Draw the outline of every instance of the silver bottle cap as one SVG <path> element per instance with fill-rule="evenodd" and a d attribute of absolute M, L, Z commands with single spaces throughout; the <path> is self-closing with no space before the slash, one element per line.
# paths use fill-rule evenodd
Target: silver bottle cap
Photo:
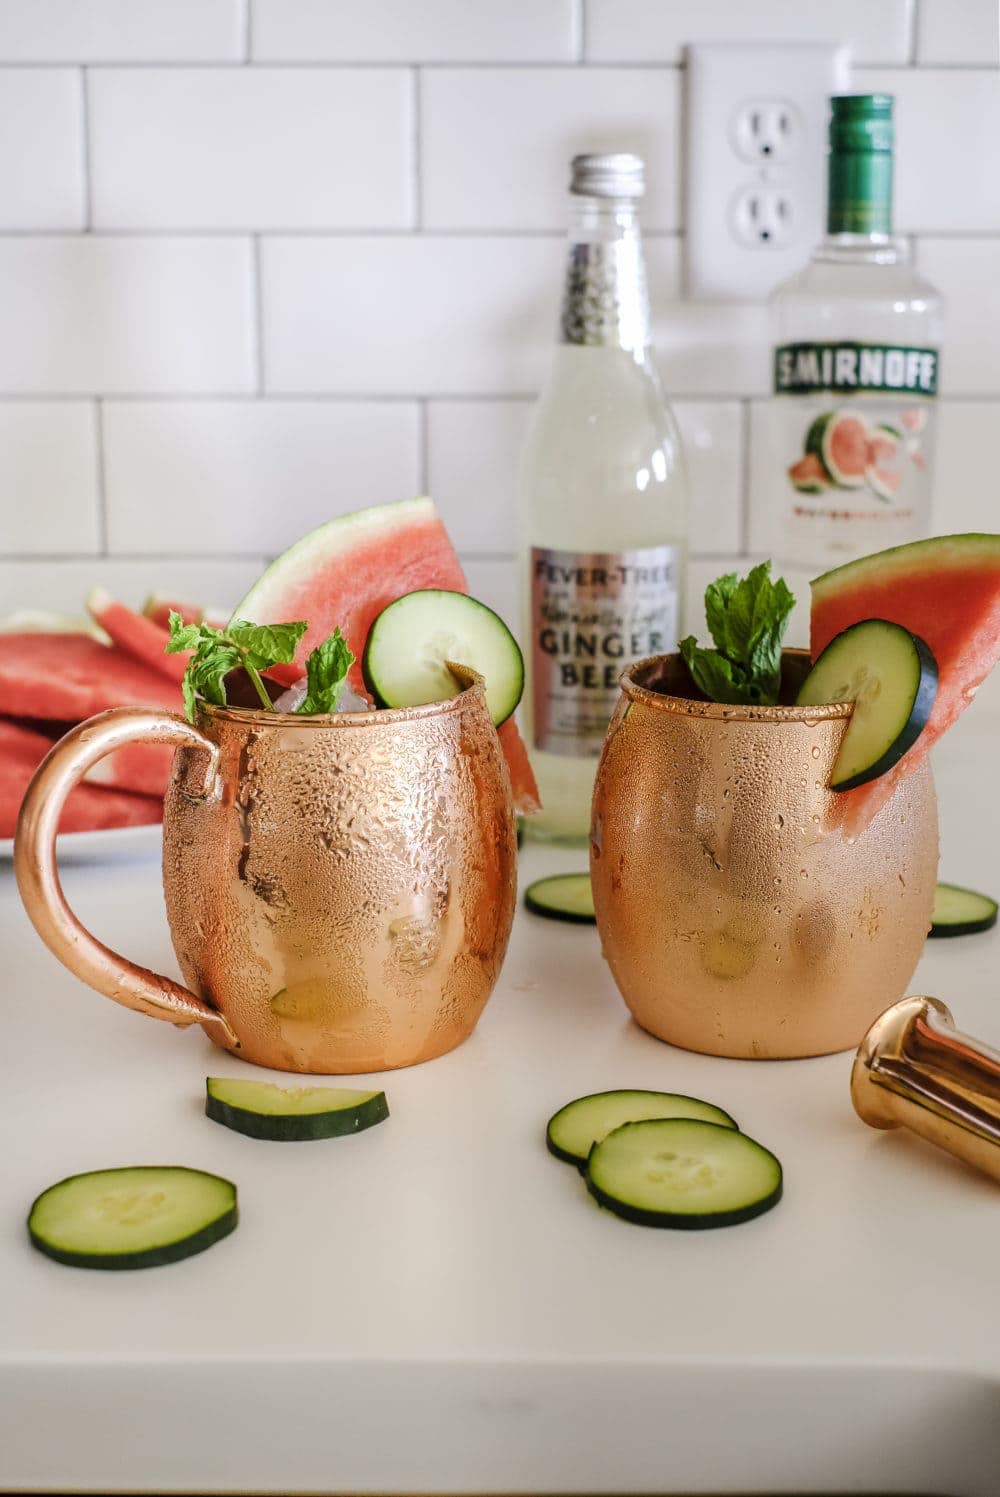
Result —
<path fill-rule="evenodd" d="M 605 153 L 601 154 L 581 154 L 572 159 L 570 192 L 577 195 L 616 199 L 641 199 L 645 193 L 644 160 L 634 153 Z"/>

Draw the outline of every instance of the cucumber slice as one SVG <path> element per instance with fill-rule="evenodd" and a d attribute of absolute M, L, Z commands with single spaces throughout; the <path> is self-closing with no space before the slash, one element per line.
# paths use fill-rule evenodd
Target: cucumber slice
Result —
<path fill-rule="evenodd" d="M 526 907 L 534 913 L 545 917 L 576 923 L 595 924 L 595 914 L 592 890 L 589 873 L 573 873 L 542 878 L 529 885 L 524 896 Z"/>
<path fill-rule="evenodd" d="M 383 1121 L 389 1115 L 385 1092 L 320 1086 L 284 1088 L 269 1082 L 208 1077 L 206 1081 L 206 1116 L 252 1138 L 280 1141 L 304 1141 L 353 1134 Z"/>
<path fill-rule="evenodd" d="M 500 726 L 516 709 L 524 687 L 524 666 L 521 651 L 506 624 L 490 608 L 465 594 L 429 588 L 402 595 L 375 618 L 363 654 L 362 668 L 366 684 L 380 707 L 401 708 L 454 697 L 460 689 L 446 662 L 464 665 L 478 672 L 486 681 L 486 699 L 494 724 Z"/>
<path fill-rule="evenodd" d="M 942 938 L 982 932 L 995 926 L 998 918 L 998 903 L 985 894 L 943 882 L 936 885 L 931 927 L 928 936 L 935 938 Z"/>
<path fill-rule="evenodd" d="M 897 624 L 877 618 L 859 622 L 835 637 L 823 651 L 802 684 L 796 702 L 802 706 L 851 701 L 855 706 L 831 776 L 831 788 L 836 791 L 851 790 L 888 772 L 911 747 L 928 721 L 937 692 L 938 672 L 935 658 L 926 643 Z"/>
<path fill-rule="evenodd" d="M 179 1166 L 137 1166 L 77 1174 L 50 1187 L 33 1202 L 28 1219 L 28 1232 L 35 1247 L 60 1263 L 107 1270 L 140 1269 L 174 1262 L 202 1251 L 234 1230 L 237 1223 L 237 1192 L 235 1184 L 211 1173 Z"/>
<path fill-rule="evenodd" d="M 546 1140 L 549 1151 L 558 1158 L 583 1169 L 593 1146 L 626 1122 L 677 1117 L 711 1122 L 736 1130 L 737 1124 L 727 1113 L 712 1104 L 684 1095 L 649 1090 L 621 1089 L 587 1095 L 570 1102 L 554 1114 L 547 1125 Z"/>
<path fill-rule="evenodd" d="M 628 1122 L 594 1145 L 586 1165 L 587 1186 L 599 1203 L 625 1219 L 642 1225 L 688 1229 L 706 1229 L 736 1224 L 761 1214 L 777 1204 L 782 1192 L 782 1168 L 776 1157 L 761 1145 L 732 1128 L 706 1121 L 675 1118 Z"/>

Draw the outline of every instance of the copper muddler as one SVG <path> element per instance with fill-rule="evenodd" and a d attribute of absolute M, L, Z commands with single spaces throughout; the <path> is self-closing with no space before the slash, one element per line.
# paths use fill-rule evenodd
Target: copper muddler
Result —
<path fill-rule="evenodd" d="M 867 1123 L 876 1128 L 906 1127 L 1000 1182 L 1000 1052 L 958 1031 L 947 1005 L 933 997 L 913 996 L 900 1000 L 884 1011 L 870 1028 L 856 1053 L 851 1076 L 851 1096 L 856 1112 Z"/>

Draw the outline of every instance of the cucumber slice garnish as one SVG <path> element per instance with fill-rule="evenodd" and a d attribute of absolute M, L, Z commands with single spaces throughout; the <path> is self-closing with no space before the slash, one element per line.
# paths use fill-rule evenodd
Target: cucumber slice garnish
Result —
<path fill-rule="evenodd" d="M 595 924 L 595 914 L 592 890 L 589 873 L 573 873 L 542 878 L 529 885 L 524 896 L 526 907 L 534 913 L 550 918 L 577 923 Z"/>
<path fill-rule="evenodd" d="M 965 888 L 945 883 L 937 883 L 929 937 L 942 938 L 982 932 L 996 926 L 998 917 L 998 903 L 987 895 Z"/>
<path fill-rule="evenodd" d="M 598 1202 L 626 1220 L 648 1226 L 687 1229 L 706 1229 L 737 1224 L 764 1213 L 777 1203 L 782 1193 L 782 1168 L 776 1157 L 761 1145 L 733 1128 L 706 1121 L 672 1118 L 625 1123 L 592 1148 L 586 1167 L 587 1187 Z"/>
<path fill-rule="evenodd" d="M 234 1183 L 210 1173 L 178 1166 L 136 1166 L 76 1174 L 48 1188 L 33 1202 L 28 1219 L 28 1232 L 35 1247 L 59 1263 L 105 1270 L 128 1270 L 164 1265 L 198 1253 L 233 1231 L 237 1223 L 237 1191 Z"/>
<path fill-rule="evenodd" d="M 797 697 L 797 704 L 807 706 L 852 701 L 854 708 L 830 780 L 832 790 L 851 790 L 884 774 L 896 764 L 915 741 L 928 721 L 937 692 L 938 672 L 935 658 L 926 643 L 900 626 L 886 620 L 869 619 L 849 627 L 828 644 L 805 679 Z"/>
<path fill-rule="evenodd" d="M 206 1081 L 206 1116 L 252 1138 L 280 1141 L 303 1141 L 353 1134 L 381 1122 L 389 1116 L 385 1092 L 314 1086 L 286 1088 L 266 1082 L 209 1077 Z"/>
<path fill-rule="evenodd" d="M 494 724 L 499 726 L 515 711 L 524 687 L 524 666 L 521 652 L 511 632 L 496 613 L 473 598 L 457 592 L 429 589 L 403 595 L 378 614 L 369 633 L 361 664 L 365 680 L 379 707 L 400 708 L 448 699 L 461 689 L 448 667 L 449 662 L 471 668 L 483 676 L 486 684 L 486 699 Z"/>
<path fill-rule="evenodd" d="M 730 1115 L 712 1104 L 685 1095 L 638 1089 L 619 1089 L 592 1094 L 575 1099 L 555 1113 L 547 1125 L 546 1141 L 549 1151 L 558 1158 L 583 1169 L 593 1146 L 626 1122 L 679 1117 L 713 1122 L 730 1129 L 736 1129 L 737 1125 Z"/>

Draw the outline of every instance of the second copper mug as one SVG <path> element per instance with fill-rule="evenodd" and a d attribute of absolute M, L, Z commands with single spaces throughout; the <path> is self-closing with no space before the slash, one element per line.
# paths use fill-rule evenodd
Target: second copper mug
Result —
<path fill-rule="evenodd" d="M 172 714 L 140 709 L 112 709 L 69 732 L 40 767 L 22 805 L 15 851 L 17 879 L 27 911 L 44 940 L 65 965 L 91 987 L 134 1009 L 179 1024 L 200 1023 L 214 1042 L 257 1064 L 283 1070 L 331 1074 L 374 1071 L 421 1062 L 453 1048 L 471 1032 L 496 982 L 515 911 L 516 841 L 509 779 L 478 675 L 455 669 L 465 688 L 451 700 L 407 709 L 311 717 L 201 705 L 197 727 Z M 170 930 L 187 989 L 112 952 L 81 926 L 64 899 L 55 862 L 56 829 L 66 796 L 92 765 L 111 751 L 133 742 L 167 742 L 177 749 L 164 808 L 163 880 Z"/>
<path fill-rule="evenodd" d="M 692 699 L 689 674 L 678 656 L 644 660 L 626 671 L 596 778 L 591 829 L 591 878 L 602 947 L 620 991 L 638 1023 L 658 1037 L 688 1049 L 724 1056 L 759 1058 L 808 1056 L 856 1047 L 878 1014 L 902 995 L 918 962 L 930 923 L 937 868 L 937 806 L 928 764 L 898 786 L 889 802 L 854 843 L 841 834 L 836 793 L 829 789 L 831 771 L 850 717 L 851 705 L 743 707 Z M 809 663 L 805 651 L 784 652 L 782 698 L 791 704 Z"/>

